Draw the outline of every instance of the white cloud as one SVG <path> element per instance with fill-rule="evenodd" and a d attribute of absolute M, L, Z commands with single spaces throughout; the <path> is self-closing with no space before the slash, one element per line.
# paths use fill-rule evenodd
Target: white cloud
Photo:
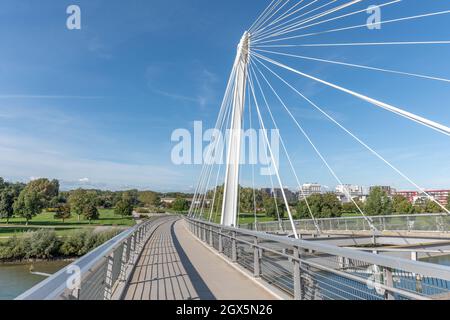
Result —
<path fill-rule="evenodd" d="M 61 150 L 61 146 L 55 147 L 42 140 L 9 134 L 0 133 L 0 175 L 7 178 L 11 177 L 23 181 L 40 177 L 56 178 L 62 181 L 75 181 L 80 184 L 90 184 L 95 181 L 95 185 L 101 185 L 105 188 L 121 186 L 133 186 L 137 188 L 144 188 L 159 189 L 163 188 L 176 189 L 183 187 L 185 175 L 175 170 L 168 165 L 161 166 L 149 164 L 133 163 L 92 159 L 79 156 Z"/>

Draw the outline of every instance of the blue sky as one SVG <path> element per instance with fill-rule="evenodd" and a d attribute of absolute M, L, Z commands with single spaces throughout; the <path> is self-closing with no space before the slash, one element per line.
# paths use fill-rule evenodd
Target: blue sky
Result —
<path fill-rule="evenodd" d="M 129 187 L 191 191 L 200 170 L 200 166 L 176 166 L 171 164 L 171 132 L 178 128 L 191 129 L 195 120 L 203 120 L 206 126 L 213 126 L 240 36 L 270 1 L 210 1 L 204 0 L 66 1 L 1 0 L 0 9 L 0 175 L 12 180 L 26 181 L 33 177 L 59 178 L 66 187 L 85 185 L 114 189 Z M 449 138 L 346 95 L 278 69 L 283 76 L 421 185 L 428 188 L 450 187 Z M 281 57 L 276 58 L 286 64 L 450 126 L 450 84 L 441 82 L 379 73 Z M 279 83 L 279 91 L 344 182 L 366 185 L 390 184 L 400 188 L 411 188 L 408 183 L 363 149 Z M 279 51 L 450 78 L 450 45 L 426 46 L 340 48 L 311 48 Z M 301 39 L 304 43 L 450 40 L 450 14 L 426 19 L 389 25 L 378 31 L 361 29 Z M 317 182 L 330 186 L 337 184 L 273 98 L 272 106 L 302 182 Z M 439 0 L 405 0 L 382 11 L 384 20 L 450 9 L 447 2 Z M 80 5 L 82 12 L 82 30 L 70 31 L 66 28 L 66 7 L 71 4 Z M 362 14 L 311 29 L 320 30 L 365 23 L 367 16 Z M 282 160 L 283 183 L 292 188 L 296 183 Z M 345 12 L 364 8 L 378 1 L 366 1 Z M 261 178 L 256 182 L 262 187 L 268 181 Z M 248 174 L 244 173 L 243 180 L 248 182 Z"/>

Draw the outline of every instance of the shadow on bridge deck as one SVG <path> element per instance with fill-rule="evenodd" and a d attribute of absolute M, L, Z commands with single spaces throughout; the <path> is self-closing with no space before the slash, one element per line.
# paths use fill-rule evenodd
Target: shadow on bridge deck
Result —
<path fill-rule="evenodd" d="M 202 300 L 253 299 L 262 300 L 276 298 L 265 290 L 235 269 L 196 240 L 185 227 L 184 221 L 168 218 L 167 222 L 163 223 L 155 232 L 149 240 L 145 247 L 142 255 L 138 261 L 125 295 L 125 300 Z"/>

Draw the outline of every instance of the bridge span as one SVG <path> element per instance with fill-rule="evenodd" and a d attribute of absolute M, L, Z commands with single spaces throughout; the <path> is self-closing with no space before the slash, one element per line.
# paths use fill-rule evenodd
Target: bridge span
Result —
<path fill-rule="evenodd" d="M 230 227 L 178 216 L 163 215 L 154 217 L 124 232 L 26 292 L 16 299 L 22 300 L 63 299 L 94 300 L 167 300 L 258 299 L 335 300 L 422 300 L 447 299 L 450 295 L 450 267 L 390 255 L 391 251 L 396 249 L 383 247 L 375 249 L 342 246 L 319 239 L 298 239 L 265 232 Z"/>
<path fill-rule="evenodd" d="M 203 244 L 195 240 L 186 227 L 185 221 L 173 217 L 167 219 L 154 232 L 145 246 L 141 256 L 138 260 L 124 295 L 124 299 L 129 300 L 205 300 L 256 299 L 260 300 L 275 299 L 276 297 L 249 278 L 234 268 L 228 263 L 210 250 Z"/>

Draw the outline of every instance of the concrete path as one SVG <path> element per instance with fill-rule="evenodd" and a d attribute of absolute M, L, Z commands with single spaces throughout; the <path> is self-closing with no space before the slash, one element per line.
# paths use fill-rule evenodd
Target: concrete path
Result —
<path fill-rule="evenodd" d="M 170 219 L 157 229 L 147 244 L 133 274 L 125 296 L 125 300 L 228 300 L 232 299 L 243 300 L 267 300 L 276 298 L 253 281 L 242 274 L 194 238 L 186 228 L 182 220 Z"/>

